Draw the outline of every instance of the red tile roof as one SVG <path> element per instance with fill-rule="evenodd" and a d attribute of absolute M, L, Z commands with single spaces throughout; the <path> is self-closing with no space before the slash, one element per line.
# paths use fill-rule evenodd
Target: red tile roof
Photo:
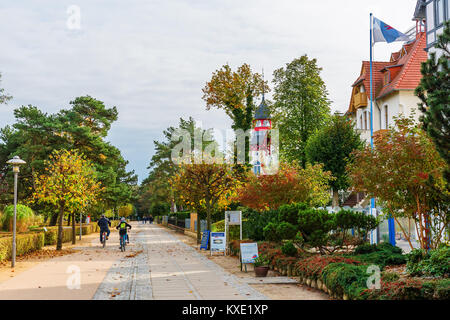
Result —
<path fill-rule="evenodd" d="M 377 95 L 377 99 L 381 98 L 386 95 L 395 90 L 414 90 L 419 84 L 422 77 L 421 70 L 421 64 L 427 60 L 427 52 L 425 51 L 426 45 L 426 38 L 425 33 L 421 33 L 418 39 L 414 42 L 404 46 L 408 54 L 399 59 L 395 64 L 403 64 L 402 68 L 395 78 L 391 79 L 390 84 L 382 88 L 380 92 Z"/>
<path fill-rule="evenodd" d="M 378 99 L 396 90 L 413 90 L 418 86 L 421 78 L 421 63 L 427 61 L 426 42 L 426 37 L 425 33 L 421 33 L 415 41 L 403 45 L 401 50 L 392 54 L 389 62 L 373 62 L 373 83 L 374 87 L 373 98 Z M 370 90 L 370 61 L 363 61 L 360 76 L 351 87 L 354 87 L 362 82 L 368 95 Z M 394 66 L 391 81 L 388 86 L 384 86 L 384 69 Z M 353 91 L 348 112 L 352 112 L 353 100 Z"/>

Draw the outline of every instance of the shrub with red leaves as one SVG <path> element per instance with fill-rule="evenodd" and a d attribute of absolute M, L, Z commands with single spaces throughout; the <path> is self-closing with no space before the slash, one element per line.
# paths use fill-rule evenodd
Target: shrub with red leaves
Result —
<path fill-rule="evenodd" d="M 363 299 L 374 300 L 416 300 L 433 299 L 435 288 L 431 282 L 425 283 L 417 279 L 405 279 L 392 282 L 386 282 L 381 279 L 381 289 L 368 289 L 362 292 L 361 295 Z"/>
<path fill-rule="evenodd" d="M 345 263 L 350 264 L 357 265 L 361 264 L 361 262 L 351 259 L 340 256 L 323 256 L 317 255 L 298 261 L 296 267 L 298 274 L 305 277 L 316 279 L 320 279 L 323 269 L 328 265 L 332 263 Z"/>

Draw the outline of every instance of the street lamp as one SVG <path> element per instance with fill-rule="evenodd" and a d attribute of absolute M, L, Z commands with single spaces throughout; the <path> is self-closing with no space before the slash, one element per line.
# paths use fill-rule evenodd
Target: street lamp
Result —
<path fill-rule="evenodd" d="M 26 164 L 26 162 L 22 160 L 17 156 L 14 156 L 11 160 L 7 161 L 7 164 L 9 164 L 13 166 L 14 179 L 14 209 L 13 228 L 13 232 L 12 253 L 12 262 L 11 267 L 13 268 L 15 267 L 16 253 L 16 230 L 17 208 L 17 190 L 18 178 L 18 174 L 20 171 L 19 169 L 20 165 Z"/>

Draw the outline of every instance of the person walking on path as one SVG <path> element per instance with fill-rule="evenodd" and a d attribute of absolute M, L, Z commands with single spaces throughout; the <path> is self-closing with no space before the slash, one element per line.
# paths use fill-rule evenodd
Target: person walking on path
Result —
<path fill-rule="evenodd" d="M 153 224 L 153 221 L 154 219 L 152 215 L 151 214 L 149 218 L 150 224 Z"/>

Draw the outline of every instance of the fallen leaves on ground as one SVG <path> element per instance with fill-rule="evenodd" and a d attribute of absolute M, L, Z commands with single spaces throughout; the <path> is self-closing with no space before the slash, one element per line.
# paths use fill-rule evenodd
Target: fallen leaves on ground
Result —
<path fill-rule="evenodd" d="M 55 250 L 47 249 L 43 249 L 45 250 L 41 250 L 28 253 L 17 257 L 17 261 L 24 261 L 38 259 L 47 259 L 72 254 L 77 252 L 76 250 L 70 249 L 64 249 L 59 251 Z M 2 260 L 0 264 L 4 266 L 10 263 L 10 260 Z"/>
<path fill-rule="evenodd" d="M 142 250 L 138 251 L 137 251 L 126 256 L 126 258 L 133 258 L 142 253 L 144 251 Z"/>

